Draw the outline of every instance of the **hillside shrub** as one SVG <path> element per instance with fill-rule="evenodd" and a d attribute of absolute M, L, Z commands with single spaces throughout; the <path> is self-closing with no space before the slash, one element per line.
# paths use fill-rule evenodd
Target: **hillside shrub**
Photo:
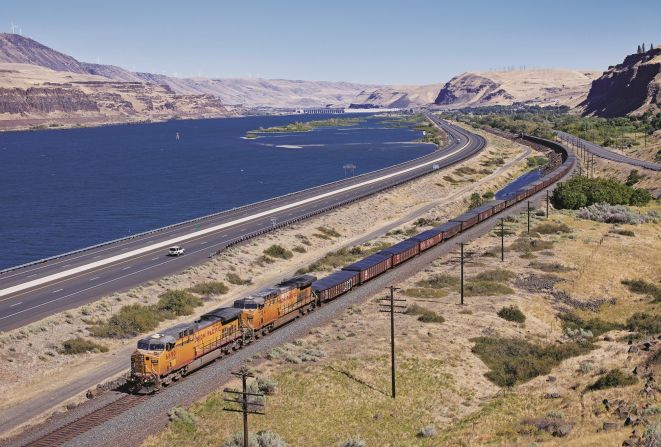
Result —
<path fill-rule="evenodd" d="M 642 333 L 649 335 L 656 335 L 661 333 L 661 319 L 657 315 L 639 312 L 636 312 L 627 321 L 626 327 L 629 331 Z"/>
<path fill-rule="evenodd" d="M 62 346 L 59 352 L 66 355 L 73 355 L 86 353 L 90 352 L 94 353 L 103 352 L 107 352 L 109 349 L 105 345 L 99 344 L 91 340 L 89 340 L 79 337 L 68 339 L 62 342 Z"/>
<path fill-rule="evenodd" d="M 190 292 L 195 293 L 202 295 L 221 295 L 227 293 L 229 289 L 223 282 L 217 281 L 208 281 L 210 282 L 199 283 L 192 287 L 188 289 Z"/>
<path fill-rule="evenodd" d="M 269 431 L 260 431 L 260 432 L 248 434 L 248 443 L 249 447 L 287 447 L 286 443 L 277 433 Z M 222 447 L 244 447 L 243 436 L 243 432 L 237 432 L 223 442 Z"/>
<path fill-rule="evenodd" d="M 525 382 L 540 375 L 547 374 L 562 361 L 568 358 L 584 354 L 593 349 L 593 345 L 585 341 L 570 342 L 562 344 L 542 345 L 534 344 L 522 339 L 494 337 L 480 337 L 472 340 L 476 343 L 472 350 L 491 370 L 485 375 L 489 380 L 502 387 L 511 387 L 516 384 Z"/>
<path fill-rule="evenodd" d="M 655 301 L 661 300 L 661 287 L 641 279 L 636 279 L 632 280 L 622 280 L 621 283 L 627 287 L 632 293 L 647 295 L 649 295 L 654 298 Z"/>
<path fill-rule="evenodd" d="M 425 288 L 437 288 L 437 289 L 449 287 L 453 287 L 459 285 L 459 278 L 446 274 L 437 274 L 427 279 L 416 282 L 417 286 Z"/>
<path fill-rule="evenodd" d="M 358 437 L 352 437 L 338 444 L 338 447 L 365 447 L 366 445 L 365 441 Z"/>
<path fill-rule="evenodd" d="M 195 308 L 202 305 L 203 301 L 199 298 L 186 291 L 180 290 L 171 290 L 159 295 L 159 300 L 156 306 L 156 311 L 162 313 L 161 319 L 163 320 L 179 316 L 183 316 L 192 314 Z"/>
<path fill-rule="evenodd" d="M 505 320 L 514 322 L 521 323 L 525 322 L 526 317 L 521 310 L 517 307 L 512 305 L 508 307 L 503 307 L 497 314 L 499 317 L 505 319 Z"/>
<path fill-rule="evenodd" d="M 573 334 L 577 331 L 581 331 L 585 333 L 589 332 L 593 336 L 598 336 L 612 330 L 621 329 L 623 327 L 620 323 L 607 322 L 595 317 L 585 320 L 574 312 L 564 312 L 557 315 L 560 320 L 561 320 L 563 329 L 567 333 L 571 330 Z"/>
<path fill-rule="evenodd" d="M 274 258 L 285 259 L 289 259 L 293 257 L 293 253 L 289 250 L 277 244 L 272 245 L 263 252 L 265 256 L 266 255 Z"/>
<path fill-rule="evenodd" d="M 652 199 L 651 195 L 648 191 L 633 188 L 617 181 L 611 178 L 589 178 L 581 176 L 571 178 L 569 181 L 559 183 L 553 193 L 551 199 L 555 208 L 562 209 L 577 209 L 599 203 L 606 203 L 612 205 L 634 205 L 638 206 L 646 204 Z"/>
<path fill-rule="evenodd" d="M 509 280 L 515 277 L 514 272 L 504 269 L 497 268 L 490 270 L 486 270 L 472 277 L 471 280 L 476 281 L 487 281 L 504 282 Z"/>
<path fill-rule="evenodd" d="M 620 205 L 610 205 L 601 203 L 582 208 L 578 212 L 577 216 L 583 219 L 606 223 L 621 224 L 640 224 L 648 222 L 656 222 L 658 218 L 658 214 L 653 210 L 646 214 L 632 212 L 628 207 Z"/>
<path fill-rule="evenodd" d="M 229 272 L 231 273 L 227 273 L 226 278 L 229 283 L 235 285 L 248 285 L 252 284 L 252 280 L 250 279 L 244 279 L 235 273 Z"/>
<path fill-rule="evenodd" d="M 531 230 L 540 234 L 549 234 L 568 233 L 572 232 L 571 228 L 567 225 L 563 223 L 548 222 L 544 222 L 536 225 Z"/>
<path fill-rule="evenodd" d="M 410 306 L 406 309 L 405 313 L 411 315 L 418 315 L 418 321 L 428 323 L 442 323 L 445 321 L 443 317 L 432 311 L 424 307 L 415 304 Z"/>
<path fill-rule="evenodd" d="M 625 375 L 621 370 L 616 368 L 609 371 L 609 372 L 598 379 L 592 384 L 587 387 L 587 390 L 592 391 L 623 386 L 633 385 L 633 384 L 637 383 L 637 379 L 633 376 Z"/>

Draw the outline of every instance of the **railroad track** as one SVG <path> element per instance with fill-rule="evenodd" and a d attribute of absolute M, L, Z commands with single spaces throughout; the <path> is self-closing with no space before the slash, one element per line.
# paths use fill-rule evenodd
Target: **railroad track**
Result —
<path fill-rule="evenodd" d="M 102 407 L 95 410 L 90 413 L 47 434 L 25 445 L 27 447 L 48 447 L 59 446 L 73 439 L 79 435 L 97 426 L 98 426 L 131 408 L 148 399 L 149 395 L 124 395 L 124 396 Z"/>

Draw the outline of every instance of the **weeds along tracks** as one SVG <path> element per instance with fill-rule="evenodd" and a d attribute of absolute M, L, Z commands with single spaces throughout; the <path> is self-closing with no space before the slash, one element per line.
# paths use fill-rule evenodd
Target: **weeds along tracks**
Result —
<path fill-rule="evenodd" d="M 114 401 L 85 415 L 80 418 L 61 427 L 31 442 L 24 445 L 27 447 L 44 447 L 59 446 L 85 432 L 109 420 L 144 401 L 150 397 L 146 395 L 126 395 Z"/>

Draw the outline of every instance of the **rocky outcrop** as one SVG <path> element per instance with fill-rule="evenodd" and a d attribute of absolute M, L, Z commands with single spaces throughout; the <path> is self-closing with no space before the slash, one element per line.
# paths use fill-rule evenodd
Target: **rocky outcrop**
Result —
<path fill-rule="evenodd" d="M 564 105 L 571 107 L 576 105 L 585 98 L 591 82 L 596 73 L 568 70 L 546 69 L 544 70 L 521 70 L 498 72 L 467 72 L 453 78 L 443 86 L 434 102 L 438 106 L 449 109 L 495 105 L 510 105 L 517 103 L 545 106 L 553 105 L 557 106 Z"/>
<path fill-rule="evenodd" d="M 78 89 L 65 88 L 59 87 L 50 88 L 44 87 L 32 87 L 27 89 L 13 88 L 0 88 L 0 113 L 13 114 L 45 114 L 57 112 L 71 113 L 76 112 L 98 112 L 99 108 L 95 100 L 89 95 Z"/>
<path fill-rule="evenodd" d="M 597 79 L 593 81 L 586 99 L 579 106 L 584 114 L 606 117 L 624 116 L 630 114 L 640 114 L 649 110 L 655 113 L 661 110 L 661 45 L 646 52 L 627 56 L 621 64 L 611 67 Z"/>

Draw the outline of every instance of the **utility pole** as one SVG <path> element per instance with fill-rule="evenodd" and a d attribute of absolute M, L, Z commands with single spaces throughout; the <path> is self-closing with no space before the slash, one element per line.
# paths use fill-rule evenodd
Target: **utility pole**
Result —
<path fill-rule="evenodd" d="M 463 242 L 460 244 L 461 248 L 461 252 L 460 257 L 461 261 L 460 274 L 460 281 L 461 285 L 460 296 L 460 304 L 464 306 L 464 244 Z"/>
<path fill-rule="evenodd" d="M 263 402 L 264 394 L 260 393 L 251 393 L 247 391 L 247 377 L 255 378 L 244 366 L 239 372 L 233 372 L 230 374 L 242 378 L 242 391 L 238 391 L 228 388 L 223 389 L 225 393 L 229 393 L 229 398 L 222 399 L 231 404 L 238 404 L 240 408 L 229 406 L 225 407 L 223 411 L 239 412 L 243 414 L 243 443 L 244 447 L 249 447 L 248 414 L 265 415 L 263 410 L 264 406 Z"/>
<path fill-rule="evenodd" d="M 527 201 L 527 233 L 530 234 L 530 201 Z"/>
<path fill-rule="evenodd" d="M 391 352 L 391 396 L 394 400 L 396 396 L 396 381 L 395 346 L 395 336 L 394 317 L 395 313 L 404 313 L 407 305 L 395 304 L 395 301 L 400 302 L 404 302 L 407 300 L 401 299 L 394 299 L 394 292 L 400 289 L 390 285 L 390 296 L 378 300 L 387 302 L 379 302 L 380 309 L 378 311 L 390 313 L 390 318 Z"/>
<path fill-rule="evenodd" d="M 504 262 L 504 218 L 501 218 L 501 229 L 500 233 L 501 237 L 501 262 Z"/>
<path fill-rule="evenodd" d="M 547 188 L 546 193 L 546 219 L 549 219 L 549 192 Z"/>

